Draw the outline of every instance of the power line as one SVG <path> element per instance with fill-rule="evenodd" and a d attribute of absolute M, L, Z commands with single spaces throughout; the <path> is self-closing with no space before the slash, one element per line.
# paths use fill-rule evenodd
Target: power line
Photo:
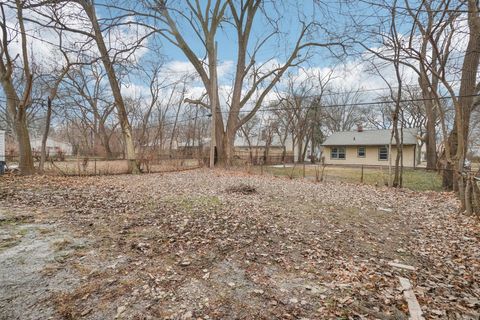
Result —
<path fill-rule="evenodd" d="M 332 104 L 324 105 L 320 104 L 307 107 L 294 108 L 276 107 L 277 108 L 270 107 L 256 110 L 256 112 L 286 111 L 291 110 L 297 111 L 302 110 L 312 110 L 318 108 L 328 108 L 351 107 L 357 107 L 377 105 L 382 105 L 392 101 L 370 101 L 368 102 L 347 103 L 343 104 Z M 436 98 L 419 98 L 415 99 L 407 99 L 399 100 L 398 103 L 409 103 L 429 101 L 436 101 Z M 460 98 L 479 97 L 480 94 L 475 94 L 473 95 L 466 95 L 462 96 L 458 95 L 453 97 L 452 96 L 438 97 L 439 100 L 443 100 L 456 98 Z M 225 114 L 229 114 L 230 110 L 221 110 L 216 113 Z M 248 113 L 252 112 L 252 110 L 239 110 L 240 113 Z M 315 98 L 319 96 L 307 96 L 304 98 Z"/>
<path fill-rule="evenodd" d="M 325 90 L 328 92 L 315 95 L 306 96 L 308 98 L 322 97 L 329 96 L 342 96 L 346 94 L 352 94 L 372 92 L 379 91 L 388 91 L 392 89 L 399 89 L 399 86 L 392 86 L 390 87 L 375 88 L 365 89 L 353 89 L 347 90 L 343 92 L 337 91 Z M 407 85 L 401 88 L 405 89 L 410 88 L 417 89 L 421 89 L 421 87 L 417 85 Z M 451 83 L 458 83 L 462 80 L 460 79 L 448 81 Z M 8 101 L 5 97 L 0 97 L 0 102 L 6 102 Z M 12 99 L 18 102 L 24 101 L 21 99 Z M 36 98 L 33 100 L 42 101 L 42 98 Z M 440 97 L 443 98 L 452 98 L 450 97 Z M 455 97 L 460 97 L 459 95 Z M 430 99 L 425 99 L 428 100 Z"/>
<path fill-rule="evenodd" d="M 279 107 L 275 108 L 265 108 L 257 110 L 256 112 L 265 112 L 277 111 L 296 110 L 294 111 L 303 110 L 311 110 L 317 108 L 330 108 L 347 107 L 351 106 L 352 107 L 356 107 L 376 105 L 381 105 L 392 101 L 371 101 L 369 102 L 348 103 L 344 104 L 332 104 L 324 105 L 320 104 L 307 107 L 295 108 L 283 108 Z M 435 101 L 435 98 L 419 98 L 417 99 L 407 99 L 397 101 L 400 103 L 408 103 L 430 101 L 430 100 Z M 450 97 L 452 96 L 440 97 L 437 99 L 441 100 L 457 98 L 480 97 L 480 94 L 475 94 L 473 95 L 469 95 Z M 238 112 L 247 113 L 253 112 L 252 110 L 241 110 Z M 218 111 L 216 112 L 228 114 L 231 111 Z"/>

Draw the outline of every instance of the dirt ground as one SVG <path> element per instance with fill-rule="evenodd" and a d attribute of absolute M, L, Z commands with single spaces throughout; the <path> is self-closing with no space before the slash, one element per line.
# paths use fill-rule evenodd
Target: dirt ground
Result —
<path fill-rule="evenodd" d="M 479 221 L 459 214 L 453 194 L 430 192 L 425 193 L 335 182 L 318 183 L 222 171 L 194 170 L 179 173 L 90 177 L 1 177 L 0 183 L 0 319 L 408 319 L 408 309 L 397 276 L 409 278 L 426 319 L 480 319 L 480 232 Z M 415 272 L 388 265 L 393 261 L 415 267 Z"/>

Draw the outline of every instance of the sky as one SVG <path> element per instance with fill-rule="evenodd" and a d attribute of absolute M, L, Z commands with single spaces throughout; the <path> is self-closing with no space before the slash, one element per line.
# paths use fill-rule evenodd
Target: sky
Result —
<path fill-rule="evenodd" d="M 325 1 L 322 6 L 315 6 L 312 1 L 285 1 L 280 4 L 276 3 L 274 8 L 270 3 L 265 6 L 266 15 L 262 12 L 258 14 L 253 26 L 253 32 L 250 43 L 252 48 L 257 41 L 264 39 L 272 29 L 267 19 L 279 18 L 279 34 L 274 36 L 267 41 L 256 57 L 256 62 L 260 64 L 270 60 L 269 66 L 282 63 L 290 52 L 300 33 L 300 27 L 299 18 L 306 23 L 314 21 L 320 25 L 317 32 L 312 32 L 305 41 L 329 41 L 329 35 L 321 29 L 328 29 L 328 32 L 342 34 L 348 19 L 338 13 L 351 8 L 340 7 L 336 1 Z M 358 56 L 343 56 L 342 60 L 336 59 L 328 49 L 314 49 L 310 59 L 302 64 L 300 68 L 290 68 L 289 73 L 298 74 L 299 81 L 307 75 L 335 72 L 332 83 L 343 88 L 372 90 L 386 87 L 381 78 L 368 74 L 368 66 L 358 60 Z M 219 72 L 220 84 L 227 92 L 232 83 L 237 54 L 236 34 L 234 29 L 227 24 L 224 24 L 217 34 Z M 165 77 L 170 77 L 173 81 L 185 73 L 195 73 L 193 66 L 189 63 L 183 52 L 175 46 L 167 41 L 161 41 L 162 45 L 161 54 L 166 56 Z M 205 56 L 205 51 L 199 39 L 192 30 L 190 25 L 176 15 L 179 20 L 179 24 L 186 41 L 198 56 Z M 204 90 L 201 81 L 193 81 L 191 91 L 198 95 Z M 141 83 L 133 79 L 134 84 L 127 90 L 132 93 L 142 89 Z M 273 91 L 266 100 L 277 99 Z M 333 47 L 334 53 L 340 53 L 339 47 Z M 175 8 L 186 10 L 180 6 Z M 280 11 L 277 15 L 276 10 Z"/>
<path fill-rule="evenodd" d="M 360 21 L 370 28 L 379 27 L 373 24 L 382 13 L 367 6 L 361 6 L 356 2 L 350 6 L 340 6 L 338 1 L 328 0 L 322 2 L 322 6 L 315 6 L 312 1 L 289 1 L 267 3 L 264 12 L 259 13 L 253 25 L 252 47 L 257 39 L 264 39 L 271 29 L 268 19 L 279 18 L 279 34 L 269 39 L 254 61 L 259 65 L 268 61 L 267 66 L 272 66 L 283 62 L 299 34 L 300 25 L 299 20 L 318 23 L 317 31 L 308 36 L 308 41 L 328 41 L 328 33 L 343 34 L 346 25 L 352 20 L 345 14 L 354 12 L 356 21 Z M 371 64 L 365 61 L 366 53 L 354 46 L 348 50 L 350 54 L 337 59 L 326 49 L 315 50 L 307 61 L 298 67 L 289 69 L 289 73 L 301 81 L 308 76 L 316 76 L 333 73 L 331 84 L 333 92 L 339 89 L 363 90 L 362 101 L 371 101 L 388 92 L 386 83 L 380 76 L 372 74 Z M 159 76 L 166 81 L 175 82 L 186 74 L 195 74 L 195 70 L 181 50 L 163 39 L 157 38 L 156 40 L 150 39 L 144 42 L 145 48 L 136 51 L 130 58 L 132 64 L 145 65 L 147 61 L 161 61 L 164 63 Z M 232 83 L 237 54 L 236 35 L 232 27 L 225 22 L 217 34 L 219 74 L 223 103 L 226 104 Z M 55 47 L 58 42 L 58 36 L 50 30 L 46 30 L 31 22 L 27 22 L 27 32 L 29 36 L 29 47 L 37 63 L 52 68 L 58 68 L 58 63 L 61 59 Z M 130 26 L 121 28 L 105 37 L 109 40 L 109 46 L 113 48 L 121 48 L 139 36 L 145 34 L 146 30 L 141 27 Z M 136 97 L 149 95 L 145 79 L 132 72 L 122 82 L 122 92 L 125 96 Z M 180 20 L 179 24 L 187 42 L 199 57 L 205 55 L 202 45 L 188 24 L 177 15 Z M 73 27 L 89 30 L 89 25 L 77 8 L 71 7 L 66 9 L 68 14 L 65 22 Z M 198 78 L 194 78 L 188 85 L 188 97 L 199 98 L 204 91 L 203 85 Z M 106 10 L 99 0 L 97 10 L 97 14 L 101 20 L 119 12 Z M 381 69 L 382 76 L 395 86 L 393 68 Z M 410 70 L 404 69 L 405 83 L 416 84 L 416 75 Z M 82 36 L 69 34 L 69 44 L 74 46 L 83 41 Z M 15 24 L 14 13 L 10 12 L 9 27 L 13 30 L 19 27 Z M 93 45 L 84 54 L 90 56 L 99 56 Z M 147 48 L 160 43 L 161 47 L 159 51 L 151 51 Z M 266 99 L 266 103 L 277 98 L 273 91 Z M 371 40 L 371 48 L 375 46 L 374 39 L 365 39 L 367 45 Z M 12 52 L 19 53 L 18 41 Z M 133 16 L 132 21 L 141 21 L 141 17 Z M 185 13 L 187 9 L 179 5 L 180 12 Z M 360 32 L 356 40 L 361 39 Z M 177 4 L 182 2 L 169 2 Z M 281 91 L 282 82 L 279 86 Z M 149 23 L 153 21 L 142 21 Z"/>

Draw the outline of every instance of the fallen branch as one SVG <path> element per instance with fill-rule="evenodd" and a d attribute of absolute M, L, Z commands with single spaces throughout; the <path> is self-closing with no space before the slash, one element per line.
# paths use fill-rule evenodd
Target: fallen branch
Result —
<path fill-rule="evenodd" d="M 398 277 L 404 296 L 404 297 L 407 302 L 410 315 L 409 319 L 412 320 L 425 320 L 425 319 L 422 315 L 424 314 L 423 313 L 419 304 L 413 291 L 412 285 L 408 279 L 402 277 Z"/>
<path fill-rule="evenodd" d="M 411 271 L 415 271 L 416 269 L 415 267 L 403 264 L 397 263 L 392 261 L 387 264 L 393 267 L 394 267 Z"/>

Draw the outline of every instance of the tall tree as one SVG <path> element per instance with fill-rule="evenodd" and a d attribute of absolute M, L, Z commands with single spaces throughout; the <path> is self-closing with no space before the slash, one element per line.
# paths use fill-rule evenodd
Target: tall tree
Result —
<path fill-rule="evenodd" d="M 258 0 L 243 0 L 239 1 L 223 0 L 208 1 L 190 0 L 180 3 L 161 0 L 152 1 L 144 0 L 145 11 L 139 14 L 157 23 L 156 31 L 168 41 L 178 47 L 194 67 L 207 91 L 208 106 L 213 114 L 216 146 L 220 162 L 228 164 L 233 156 L 234 139 L 237 132 L 244 124 L 252 118 L 263 103 L 268 94 L 289 68 L 299 65 L 310 57 L 309 48 L 339 46 L 343 44 L 337 39 L 321 41 L 310 41 L 312 33 L 320 27 L 315 21 L 300 21 L 298 35 L 289 49 L 282 64 L 274 61 L 278 56 L 265 59 L 265 63 L 258 63 L 260 53 L 265 54 L 265 48 L 279 37 L 281 24 L 287 5 L 283 6 L 275 3 Z M 236 37 L 235 67 L 232 90 L 227 103 L 229 111 L 220 106 L 219 69 L 217 58 L 217 42 L 221 30 L 227 30 Z M 200 47 L 192 45 L 190 39 L 193 35 L 200 42 Z M 261 31 L 256 30 L 261 24 L 265 29 Z"/>
<path fill-rule="evenodd" d="M 128 24 L 120 17 L 115 17 L 102 20 L 99 20 L 96 11 L 96 4 L 94 0 L 62 0 L 56 1 L 52 0 L 43 2 L 50 10 L 45 11 L 39 4 L 39 8 L 35 13 L 43 19 L 31 21 L 45 27 L 54 28 L 61 31 L 66 35 L 70 33 L 77 34 L 85 38 L 85 44 L 79 47 L 89 47 L 90 42 L 94 43 L 95 47 L 98 51 L 98 56 L 104 67 L 113 97 L 122 133 L 125 151 L 125 156 L 128 162 L 128 169 L 130 173 L 140 173 L 139 166 L 136 160 L 136 156 L 132 133 L 131 125 L 129 122 L 124 100 L 122 96 L 119 79 L 119 72 L 118 67 L 123 54 L 130 57 L 141 45 L 150 34 L 139 33 L 137 38 L 129 43 L 126 40 L 119 49 L 115 47 L 115 41 L 111 41 L 109 32 L 118 27 Z M 72 17 L 64 12 L 76 8 L 69 5 L 73 3 L 80 6 L 83 12 L 74 11 L 76 15 L 75 19 L 79 21 L 83 19 L 90 24 L 90 30 L 84 26 L 72 25 L 70 20 Z M 108 34 L 108 47 L 105 39 L 105 34 Z"/>
<path fill-rule="evenodd" d="M 83 123 L 87 124 L 94 136 L 90 144 L 92 154 L 99 155 L 95 152 L 99 143 L 108 159 L 114 158 L 110 145 L 110 139 L 113 127 L 108 128 L 108 121 L 113 113 L 114 105 L 108 87 L 108 83 L 105 82 L 106 75 L 103 68 L 97 63 L 88 63 L 84 65 L 74 68 L 67 73 L 64 83 L 64 91 L 60 98 L 69 109 L 65 111 L 82 118 Z"/>
<path fill-rule="evenodd" d="M 10 121 L 13 126 L 19 150 L 19 165 L 20 173 L 24 175 L 29 175 L 34 173 L 34 167 L 28 127 L 27 118 L 27 113 L 32 101 L 31 95 L 33 82 L 33 75 L 30 66 L 27 38 L 25 30 L 23 10 L 24 12 L 23 2 L 19 0 L 15 0 L 15 4 L 0 3 L 1 18 L 0 25 L 1 32 L 0 53 L 0 81 L 6 97 L 7 103 L 7 111 Z M 21 65 L 15 65 L 18 60 L 11 55 L 11 48 L 15 43 L 15 38 L 20 36 L 21 50 L 20 59 Z M 18 30 L 14 29 L 8 25 L 10 22 L 7 18 L 6 7 L 11 7 L 15 8 Z M 17 73 L 15 68 L 18 68 L 23 71 Z"/>
<path fill-rule="evenodd" d="M 124 100 L 122 96 L 119 82 L 115 71 L 113 62 L 109 54 L 109 51 L 105 43 L 104 37 L 97 16 L 94 1 L 92 0 L 78 0 L 78 2 L 82 7 L 87 15 L 91 23 L 93 32 L 92 36 L 93 36 L 100 54 L 100 57 L 106 71 L 114 99 L 116 109 L 122 131 L 125 147 L 125 153 L 128 163 L 128 169 L 130 173 L 140 173 L 139 165 L 136 160 L 135 149 L 132 134 L 132 129 L 129 122 Z"/>
<path fill-rule="evenodd" d="M 472 111 L 477 102 L 480 86 L 478 81 L 480 50 L 480 3 L 475 0 L 438 0 L 433 6 L 433 1 L 423 1 L 414 7 L 412 2 L 405 1 L 404 6 L 392 6 L 389 2 L 373 3 L 376 8 L 382 10 L 401 12 L 403 19 L 397 19 L 397 33 L 401 35 L 400 47 L 401 51 L 400 63 L 417 73 L 427 103 L 426 107 L 437 111 L 441 126 L 445 150 L 443 154 L 442 164 L 444 188 L 456 190 L 462 203 L 462 209 L 471 210 L 472 206 L 471 191 L 472 185 L 471 180 L 467 188 L 466 178 L 468 174 L 464 169 L 464 165 L 470 129 L 470 119 Z M 385 31 L 381 28 L 369 33 L 369 40 L 362 43 L 362 47 L 378 58 L 391 63 L 395 60 L 392 54 L 392 44 L 390 40 L 385 38 Z M 454 108 L 454 121 L 452 131 L 448 133 L 445 105 L 445 96 Z M 371 47 L 373 37 L 380 39 L 381 46 L 375 49 Z M 428 15 L 426 20 L 419 19 L 422 14 Z M 404 30 L 411 30 L 409 35 L 404 35 Z M 384 25 L 391 21 L 381 21 L 380 25 Z"/>
<path fill-rule="evenodd" d="M 458 184 L 458 189 L 463 209 L 467 209 L 467 213 L 471 213 L 473 200 L 468 189 L 470 187 L 465 180 L 464 171 L 464 164 L 467 151 L 471 115 L 477 101 L 477 97 L 480 93 L 480 83 L 478 80 L 478 75 L 480 59 L 480 3 L 475 0 L 467 0 L 467 13 L 468 29 L 467 44 L 460 74 L 460 86 L 457 97 L 451 85 L 447 88 L 451 93 L 452 98 L 455 110 L 455 115 L 454 126 L 449 138 L 450 147 L 449 150 L 453 161 L 454 177 Z M 446 174 L 451 174 L 447 171 Z"/>

